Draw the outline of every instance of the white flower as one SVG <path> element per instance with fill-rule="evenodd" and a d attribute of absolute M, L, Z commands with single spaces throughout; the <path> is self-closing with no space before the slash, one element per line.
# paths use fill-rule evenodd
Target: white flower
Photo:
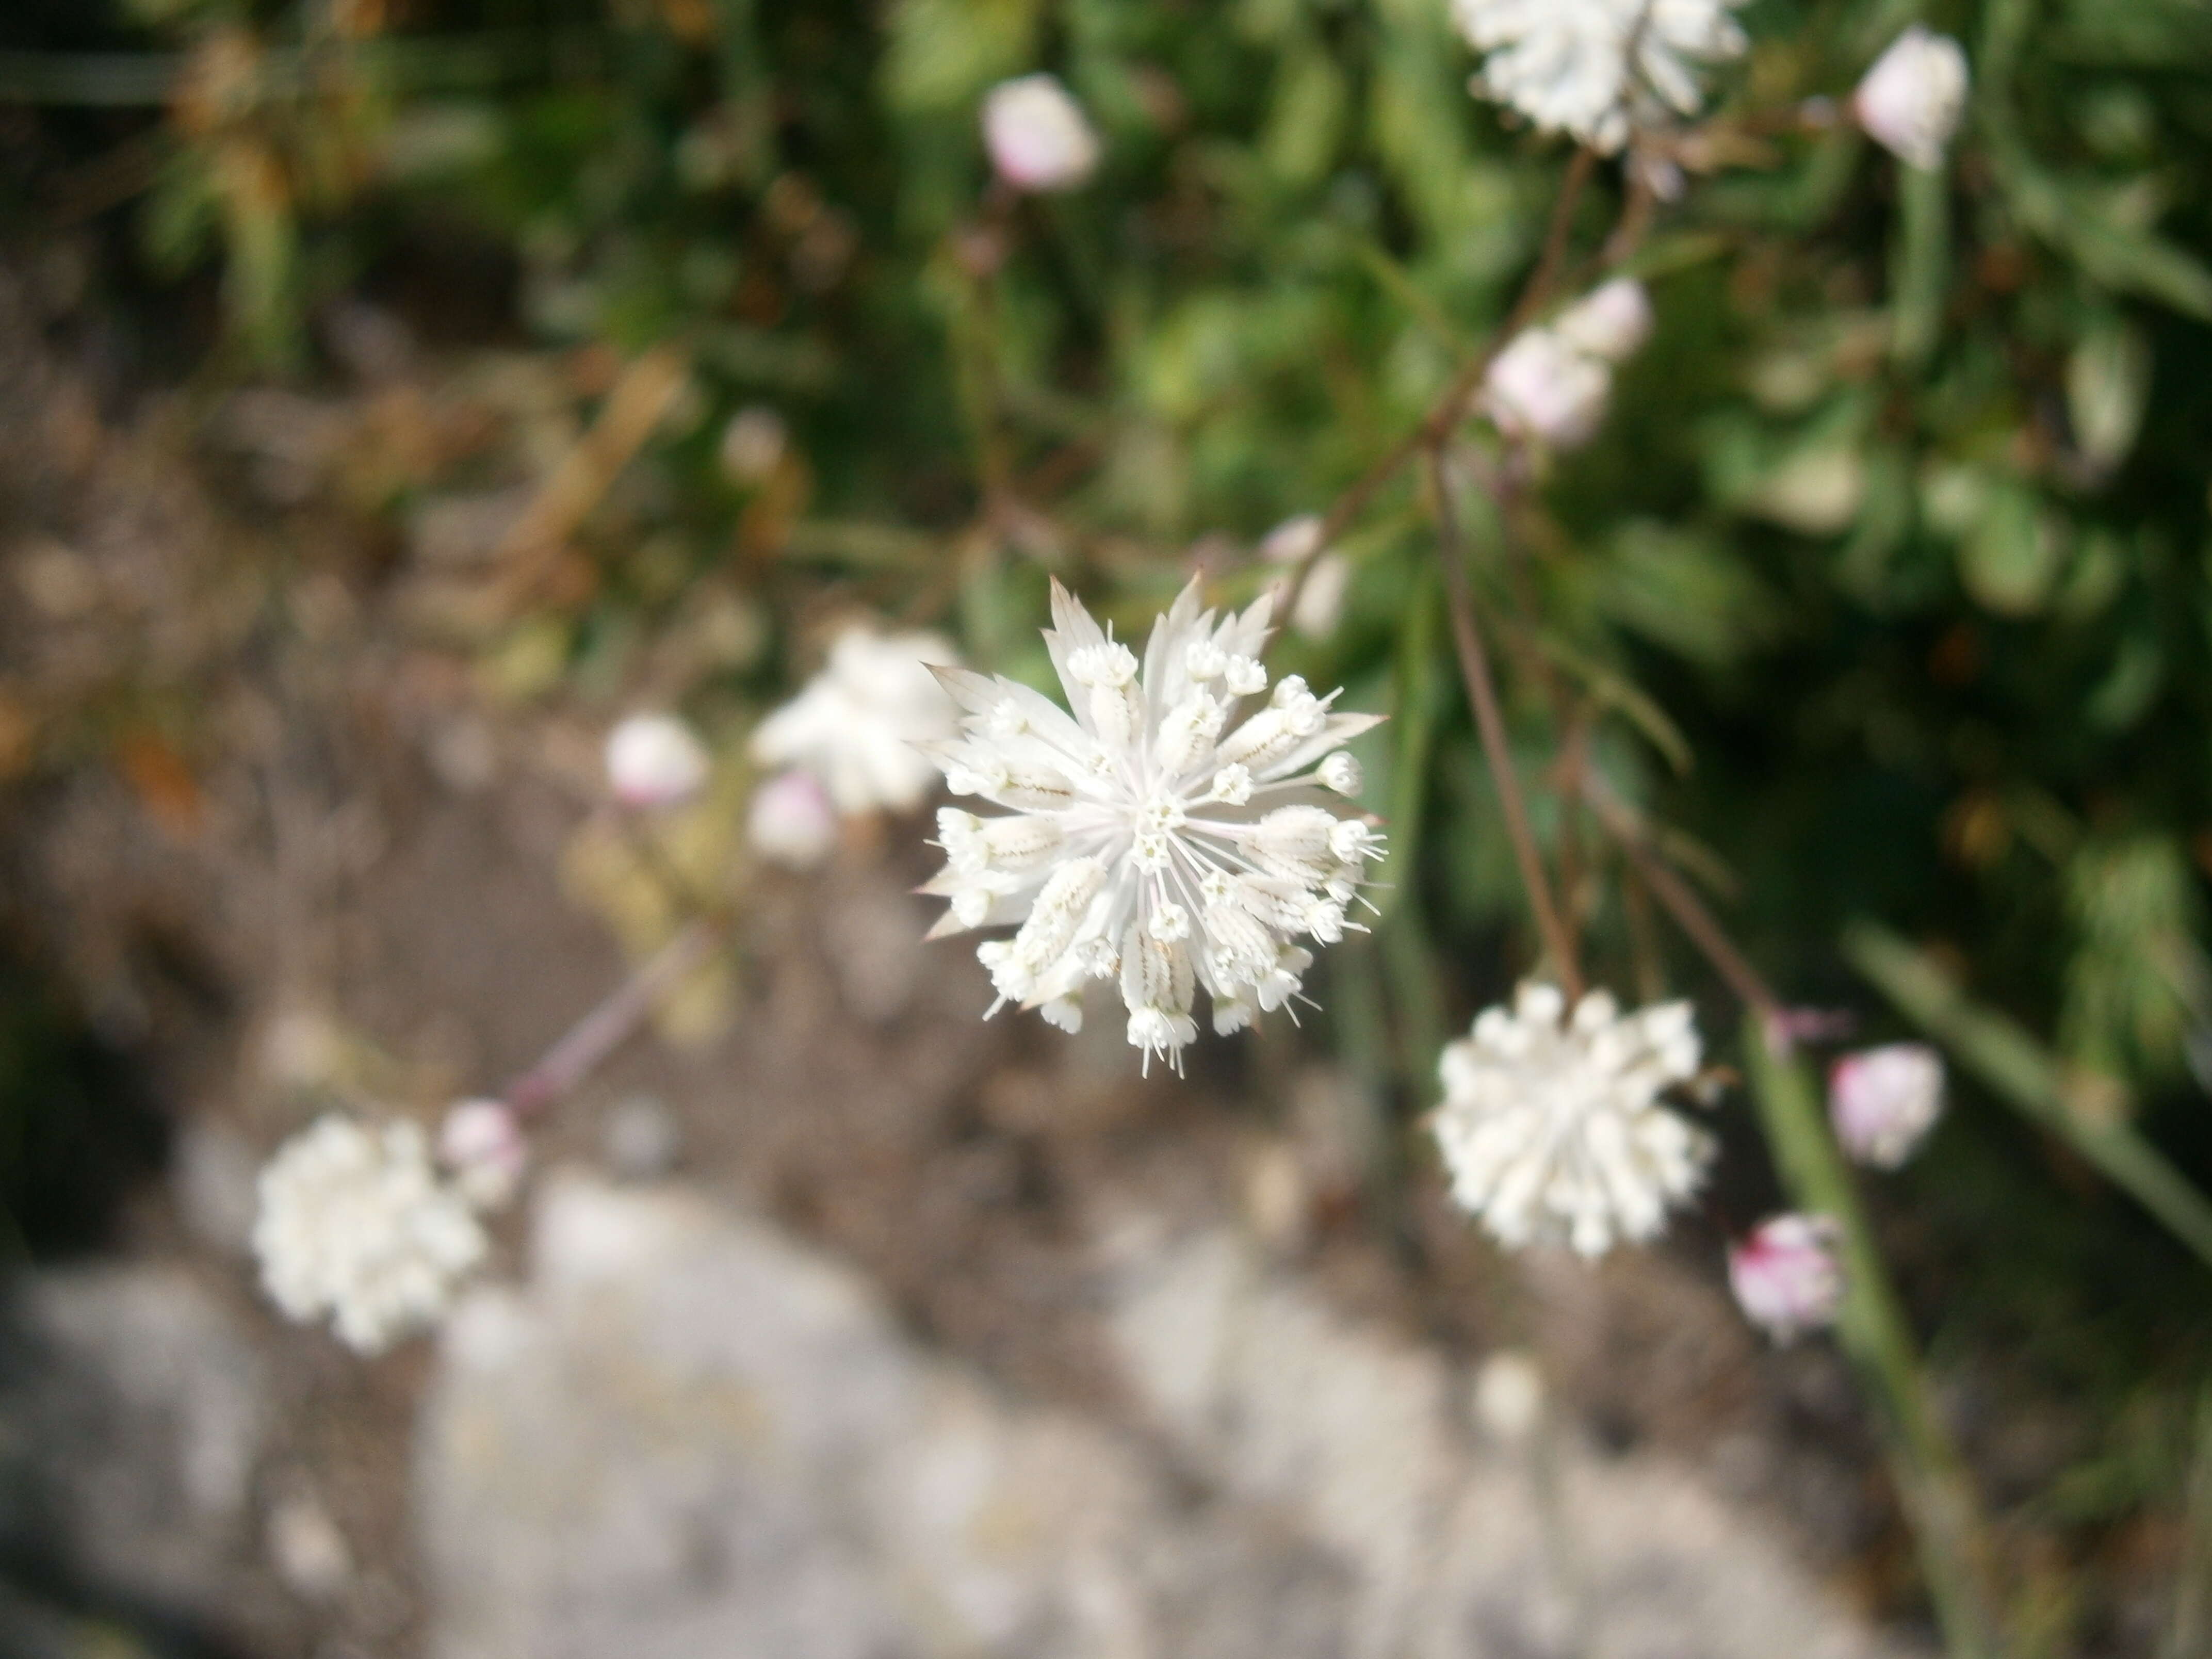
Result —
<path fill-rule="evenodd" d="M 1571 449 L 1589 441 L 1602 419 L 1610 394 L 1612 374 L 1607 363 L 1577 349 L 1552 327 L 1534 327 L 1519 333 L 1492 362 L 1486 374 L 1482 406 L 1500 430 L 1510 437 L 1536 440 L 1554 449 Z"/>
<path fill-rule="evenodd" d="M 1832 1324 L 1844 1297 L 1845 1280 L 1838 1255 L 1840 1231 L 1832 1218 L 1788 1212 L 1760 1223 L 1746 1240 L 1729 1248 L 1727 1268 L 1732 1290 L 1745 1315 L 1780 1342 L 1787 1343 L 1806 1331 Z"/>
<path fill-rule="evenodd" d="M 787 428 L 782 416 L 773 408 L 755 404 L 738 410 L 726 427 L 718 448 L 718 459 L 726 476 L 739 484 L 757 485 L 774 473 L 785 455 L 788 442 Z"/>
<path fill-rule="evenodd" d="M 1893 1169 L 1902 1164 L 1936 1122 L 1943 1105 L 1944 1066 L 1936 1050 L 1920 1043 L 1898 1043 L 1875 1048 L 1838 1058 L 1831 1067 L 1829 1084 L 1830 1115 L 1838 1140 L 1848 1155 L 1860 1163 Z"/>
<path fill-rule="evenodd" d="M 755 791 L 748 814 L 748 836 L 752 848 L 763 858 L 795 870 L 818 866 L 835 848 L 838 837 L 837 816 L 826 792 L 811 772 L 793 768 L 769 779 Z"/>
<path fill-rule="evenodd" d="M 611 732 L 605 747 L 605 763 L 610 787 L 621 803 L 636 808 L 654 808 L 678 805 L 696 793 L 707 779 L 710 764 L 708 754 L 688 726 L 675 717 L 662 714 L 644 714 L 623 719 Z"/>
<path fill-rule="evenodd" d="M 267 1291 L 289 1317 L 303 1322 L 330 1316 L 338 1337 L 359 1352 L 373 1352 L 441 1316 L 459 1279 L 477 1266 L 485 1252 L 485 1237 L 464 1196 L 438 1182 L 420 1129 L 410 1122 L 391 1122 L 377 1131 L 336 1115 L 325 1117 L 283 1146 L 258 1177 L 259 1212 L 252 1238 Z"/>
<path fill-rule="evenodd" d="M 1740 56 L 1747 40 L 1729 13 L 1744 0 L 1450 0 L 1454 21 L 1471 46 L 1486 58 L 1470 85 L 1478 94 L 1510 105 L 1543 130 L 1567 131 L 1606 154 L 1620 150 L 1633 125 L 1649 124 L 1665 108 L 1687 118 L 1700 109 L 1703 93 L 1690 60 L 1717 61 Z"/>
<path fill-rule="evenodd" d="M 515 1194 L 528 1162 L 527 1138 L 518 1114 L 504 1101 L 473 1097 L 450 1106 L 438 1132 L 438 1160 L 453 1174 L 457 1188 L 477 1209 L 489 1210 L 504 1206 Z"/>
<path fill-rule="evenodd" d="M 1079 994 L 1088 980 L 1119 977 L 1131 1044 L 1175 1064 L 1195 1034 L 1194 988 L 1207 988 L 1216 1031 L 1232 1032 L 1297 994 L 1312 955 L 1295 939 L 1338 940 L 1370 861 L 1382 857 L 1382 837 L 1359 817 L 1336 816 L 1315 768 L 1378 717 L 1336 713 L 1294 675 L 1269 687 L 1258 656 L 1267 635 L 1268 598 L 1225 618 L 1200 609 L 1194 580 L 1154 627 L 1142 659 L 1101 629 L 1082 605 L 1055 581 L 1048 645 L 1074 714 L 1019 684 L 957 671 L 940 676 L 964 711 L 962 738 L 934 746 L 951 790 L 1009 809 L 1000 817 L 941 810 L 938 826 L 949 866 L 923 889 L 951 901 L 933 935 L 1019 922 L 1016 933 L 978 947 L 1003 1003 L 1011 1000 L 1072 1031 L 1080 1027 Z"/>
<path fill-rule="evenodd" d="M 1611 364 L 1619 364 L 1635 354 L 1648 341 L 1654 326 L 1653 309 L 1644 285 L 1632 277 L 1612 278 L 1559 315 L 1553 326 L 1560 337 L 1578 351 Z"/>
<path fill-rule="evenodd" d="M 1036 73 L 998 84 L 986 96 L 982 114 L 983 134 L 995 169 L 1007 183 L 1025 191 L 1050 191 L 1078 187 L 1090 178 L 1100 158 L 1100 144 L 1084 113 L 1060 81 L 1050 74 Z"/>
<path fill-rule="evenodd" d="M 1593 1258 L 1620 1241 L 1647 1241 L 1662 1231 L 1667 1208 L 1696 1190 L 1710 1150 L 1708 1137 L 1660 1103 L 1662 1091 L 1695 1075 L 1701 1051 L 1690 1004 L 1675 1001 L 1623 1016 L 1609 994 L 1590 992 L 1568 1013 L 1563 994 L 1547 984 L 1522 985 L 1511 1008 L 1494 1006 L 1475 1019 L 1470 1036 L 1447 1046 L 1439 1066 L 1445 1098 L 1430 1121 L 1449 1173 L 1454 1197 L 1506 1246 L 1563 1243 Z"/>
<path fill-rule="evenodd" d="M 770 714 L 754 732 L 750 752 L 763 766 L 803 766 L 821 782 L 839 812 L 850 816 L 882 809 L 902 812 L 919 805 L 931 790 L 935 769 L 917 746 L 947 737 L 954 731 L 954 708 L 929 671 L 931 665 L 954 665 L 957 657 L 949 643 L 934 634 L 915 633 L 885 636 L 855 625 L 834 642 L 823 668 L 798 696 Z"/>
<path fill-rule="evenodd" d="M 1940 167 L 1963 113 L 1969 82 L 1967 61 L 1959 42 L 1916 24 L 1906 28 L 1869 70 L 1854 95 L 1854 107 L 1862 126 L 1875 140 L 1907 163 L 1929 171 Z"/>

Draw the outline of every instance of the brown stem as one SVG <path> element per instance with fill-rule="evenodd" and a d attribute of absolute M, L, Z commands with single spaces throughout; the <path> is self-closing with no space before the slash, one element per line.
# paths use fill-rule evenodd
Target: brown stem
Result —
<path fill-rule="evenodd" d="M 1432 448 L 1428 455 L 1443 568 L 1458 658 L 1487 762 L 1498 791 L 1519 872 L 1546 946 L 1570 1000 L 1579 1000 L 1583 986 L 1572 940 L 1560 916 L 1528 817 L 1525 799 L 1514 766 L 1488 661 L 1475 616 L 1464 550 L 1440 448 Z"/>
<path fill-rule="evenodd" d="M 1784 1005 L 1701 902 L 1652 846 L 1643 825 L 1594 770 L 1585 774 L 1584 795 L 1601 822 L 1630 859 L 1645 886 L 1744 1004 L 1756 1012 L 1770 1030 L 1787 1042 Z"/>
<path fill-rule="evenodd" d="M 1325 515 L 1313 546 L 1295 568 L 1283 590 L 1277 614 L 1291 615 L 1312 567 L 1396 473 L 1420 453 L 1435 448 L 1449 435 L 1498 352 L 1530 322 L 1548 301 L 1563 264 L 1574 210 L 1595 168 L 1597 155 L 1588 148 L 1577 148 L 1554 203 L 1538 262 L 1507 318 L 1477 356 L 1463 366 L 1423 420 L 1399 440 L 1337 499 Z"/>
<path fill-rule="evenodd" d="M 661 994 L 708 960 L 720 942 L 726 923 L 714 920 L 695 921 L 628 976 L 617 988 L 562 1035 L 528 1071 L 513 1080 L 502 1098 L 519 1115 L 540 1110 L 571 1091 L 633 1036 L 650 1015 Z"/>

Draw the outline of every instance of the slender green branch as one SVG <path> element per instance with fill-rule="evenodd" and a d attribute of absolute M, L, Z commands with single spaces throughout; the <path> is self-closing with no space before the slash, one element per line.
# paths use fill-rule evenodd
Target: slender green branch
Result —
<path fill-rule="evenodd" d="M 1877 1249 L 1850 1171 L 1835 1146 L 1806 1064 L 1778 1048 L 1770 1023 L 1753 1013 L 1744 1021 L 1743 1049 L 1768 1145 L 1792 1201 L 1801 1210 L 1832 1218 L 1841 1230 L 1846 1290 L 1837 1327 L 1839 1341 L 1877 1410 L 1887 1460 L 1913 1531 L 1920 1562 L 1948 1652 L 1957 1659 L 1991 1659 L 2001 1651 L 1993 1608 L 1990 1553 L 1971 1478 L 1931 1400 L 1905 1317 Z"/>
<path fill-rule="evenodd" d="M 1842 948 L 1856 969 L 1911 1019 L 1939 1041 L 1993 1091 L 2032 1121 L 2055 1134 L 2136 1200 L 2209 1266 L 2212 1266 L 2212 1203 L 2132 1126 L 2126 1094 L 2117 1084 L 2071 1071 L 2014 1021 L 1996 1012 L 1977 1007 L 1933 961 L 1892 932 L 1863 921 L 1846 929 Z"/>

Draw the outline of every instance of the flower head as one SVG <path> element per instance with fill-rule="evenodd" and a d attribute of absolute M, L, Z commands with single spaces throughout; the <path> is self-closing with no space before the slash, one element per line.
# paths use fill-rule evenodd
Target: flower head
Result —
<path fill-rule="evenodd" d="M 1692 63 L 1735 58 L 1746 48 L 1745 36 L 1730 15 L 1744 0 L 1450 0 L 1454 21 L 1471 46 L 1486 57 L 1470 85 L 1478 94 L 1510 105 L 1545 131 L 1565 131 L 1603 153 L 1619 151 L 1634 125 L 1648 122 L 1666 108 L 1686 118 L 1699 111 L 1703 94 Z"/>
<path fill-rule="evenodd" d="M 392 1122 L 377 1130 L 334 1115 L 322 1119 L 283 1146 L 258 1177 L 259 1212 L 252 1237 L 265 1289 L 287 1316 L 302 1322 L 330 1316 L 338 1337 L 360 1352 L 372 1352 L 441 1316 L 459 1280 L 482 1260 L 485 1237 L 465 1197 L 438 1182 L 422 1132 L 412 1123 Z"/>
<path fill-rule="evenodd" d="M 1430 1121 L 1450 1175 L 1454 1198 L 1508 1247 L 1561 1242 L 1593 1258 L 1622 1240 L 1645 1241 L 1662 1231 L 1667 1209 L 1696 1190 L 1711 1148 L 1706 1136 L 1660 1102 L 1662 1091 L 1695 1075 L 1702 1052 L 1690 1004 L 1672 1002 L 1623 1015 L 1609 994 L 1591 991 L 1569 1011 L 1563 994 L 1547 984 L 1522 985 L 1511 1007 L 1490 1007 L 1475 1020 L 1470 1036 L 1446 1047 L 1440 1068 L 1445 1098 Z"/>
<path fill-rule="evenodd" d="M 998 84 L 986 96 L 982 114 L 984 137 L 995 169 L 1008 184 L 1024 191 L 1053 191 L 1078 187 L 1090 178 L 1100 158 L 1100 143 L 1079 106 L 1055 76 L 1038 72 Z"/>
<path fill-rule="evenodd" d="M 1537 440 L 1554 449 L 1572 449 L 1587 442 L 1598 428 L 1609 398 L 1612 377 L 1608 364 L 1580 350 L 1553 328 L 1539 326 L 1524 330 L 1504 347 L 1489 366 L 1484 382 L 1483 407 L 1500 430 L 1510 437 Z"/>
<path fill-rule="evenodd" d="M 1837 1251 L 1841 1234 L 1835 1222 L 1826 1216 L 1786 1213 L 1763 1221 L 1745 1240 L 1729 1247 L 1728 1262 L 1730 1287 L 1746 1316 L 1784 1344 L 1806 1331 L 1832 1325 L 1842 1304 L 1846 1282 Z"/>
<path fill-rule="evenodd" d="M 839 812 L 852 816 L 878 810 L 908 811 L 922 803 L 934 778 L 934 769 L 916 746 L 951 735 L 956 711 L 929 670 L 957 661 L 951 644 L 933 633 L 883 635 L 857 625 L 844 631 L 831 647 L 824 667 L 797 696 L 771 714 L 753 732 L 753 758 L 765 766 L 801 766 L 817 776 Z"/>
<path fill-rule="evenodd" d="M 1967 61 L 1959 43 L 1916 23 L 1905 29 L 1869 70 L 1855 93 L 1853 106 L 1862 126 L 1875 140 L 1907 163 L 1929 171 L 1940 167 L 1964 110 L 1969 82 Z"/>
<path fill-rule="evenodd" d="M 678 718 L 663 714 L 641 714 L 624 719 L 610 733 L 605 748 L 605 763 L 610 787 L 621 803 L 637 809 L 678 805 L 696 793 L 706 781 L 710 765 L 708 754 L 690 727 Z"/>
<path fill-rule="evenodd" d="M 1838 1057 L 1831 1068 L 1829 1084 L 1830 1115 L 1838 1139 L 1849 1156 L 1860 1163 L 1893 1169 L 1903 1164 L 1942 1114 L 1945 1069 L 1940 1054 L 1925 1044 L 1898 1042 Z"/>
<path fill-rule="evenodd" d="M 1336 713 L 1294 675 L 1270 684 L 1258 656 L 1267 635 L 1268 598 L 1227 617 L 1200 609 L 1195 580 L 1154 626 L 1141 661 L 1055 582 L 1048 644 L 1073 713 L 1017 683 L 954 670 L 939 675 L 963 710 L 962 738 L 933 746 L 951 790 L 1007 809 L 989 817 L 947 808 L 938 817 L 948 866 L 923 890 L 949 898 L 951 908 L 931 935 L 1019 922 L 1014 935 L 978 947 L 1000 995 L 1073 1031 L 1080 1026 L 1079 993 L 1091 979 L 1118 980 L 1132 1045 L 1175 1063 L 1195 1035 L 1194 989 L 1207 989 L 1216 1031 L 1234 1031 L 1298 994 L 1312 954 L 1296 940 L 1336 941 L 1382 840 L 1364 818 L 1337 814 L 1330 791 L 1358 787 L 1358 771 L 1329 758 L 1378 717 Z"/>

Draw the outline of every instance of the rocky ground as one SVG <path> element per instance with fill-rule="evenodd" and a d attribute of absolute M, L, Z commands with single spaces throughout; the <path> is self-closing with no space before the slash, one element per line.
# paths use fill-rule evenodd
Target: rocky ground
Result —
<path fill-rule="evenodd" d="M 569 368 L 426 368 L 387 319 L 353 317 L 354 383 L 325 398 L 121 397 L 70 313 L 66 270 L 0 276 L 0 697 L 6 927 L 84 1012 L 89 1046 L 122 1060 L 105 1148 L 120 1196 L 96 1253 L 18 1277 L 0 1362 L 0 1647 L 29 1655 L 667 1656 L 1818 1655 L 1911 1652 L 1917 1637 L 1873 1617 L 1897 1607 L 1903 1545 L 1844 1376 L 1824 1346 L 1765 1352 L 1728 1308 L 1711 1242 L 1605 1265 L 1502 1261 L 1449 1217 L 1425 1168 L 1394 1175 L 1375 1103 L 1280 1039 L 1216 1057 L 1189 1084 L 1136 1080 L 1117 1032 L 1076 1038 L 975 1016 L 988 997 L 966 952 L 923 945 L 906 829 L 848 848 L 824 877 L 758 882 L 743 907 L 739 969 L 688 1042 L 638 1042 L 560 1109 L 496 1268 L 437 1338 L 368 1362 L 277 1320 L 257 1294 L 244 1247 L 258 1161 L 330 1097 L 368 1093 L 415 1111 L 509 1077 L 621 975 L 624 961 L 580 875 L 605 699 L 497 696 L 449 626 L 513 479 L 482 478 L 391 531 L 359 498 L 394 431 L 467 449 L 471 419 L 507 420 Z M 1504 1352 L 1534 1357 L 1542 1398 L 1475 1410 L 1476 1378 Z"/>

